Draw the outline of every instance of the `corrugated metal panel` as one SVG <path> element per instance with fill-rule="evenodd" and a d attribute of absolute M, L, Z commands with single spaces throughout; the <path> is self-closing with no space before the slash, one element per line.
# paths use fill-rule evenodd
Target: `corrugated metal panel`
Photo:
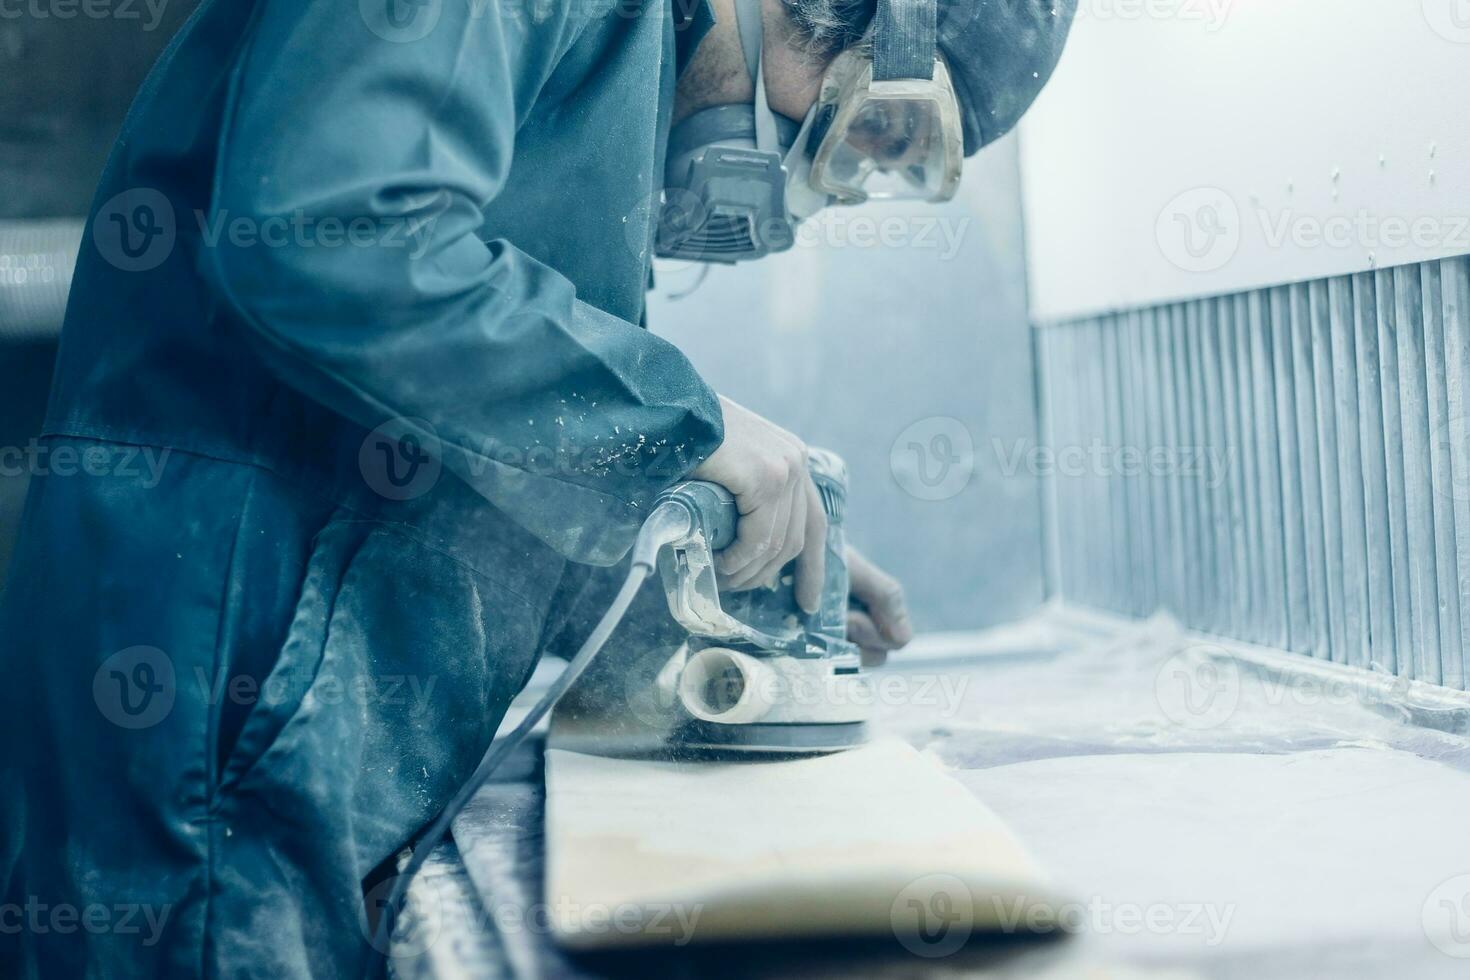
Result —
<path fill-rule="evenodd" d="M 84 224 L 81 220 L 64 219 L 43 221 L 0 221 L 0 342 L 23 341 L 56 337 L 60 330 Z"/>
<path fill-rule="evenodd" d="M 1165 608 L 1195 629 L 1464 689 L 1470 623 L 1470 257 L 1121 313 L 1037 329 L 1045 476 L 1050 588 L 1065 601 L 1138 617 Z"/>

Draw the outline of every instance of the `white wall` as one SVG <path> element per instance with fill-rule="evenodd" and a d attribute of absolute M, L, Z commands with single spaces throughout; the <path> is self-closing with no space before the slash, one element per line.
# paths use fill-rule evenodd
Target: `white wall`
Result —
<path fill-rule="evenodd" d="M 1057 74 L 1022 127 L 1022 161 L 1033 317 L 1048 320 L 1369 269 L 1470 252 L 1470 0 L 1082 0 L 1076 27 Z"/>

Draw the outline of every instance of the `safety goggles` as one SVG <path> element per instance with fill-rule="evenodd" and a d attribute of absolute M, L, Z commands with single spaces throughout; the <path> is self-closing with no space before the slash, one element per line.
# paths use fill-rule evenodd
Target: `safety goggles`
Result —
<path fill-rule="evenodd" d="M 963 129 L 957 100 L 944 59 L 936 56 L 931 77 L 874 81 L 874 62 L 865 54 L 852 49 L 838 56 L 824 77 L 807 146 L 812 149 L 809 181 L 814 189 L 834 196 L 840 204 L 855 204 L 870 200 L 920 200 L 938 203 L 949 200 L 957 193 L 963 162 Z"/>

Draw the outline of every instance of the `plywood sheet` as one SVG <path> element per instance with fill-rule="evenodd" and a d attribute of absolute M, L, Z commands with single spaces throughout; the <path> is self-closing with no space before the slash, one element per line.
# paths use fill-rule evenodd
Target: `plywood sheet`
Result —
<path fill-rule="evenodd" d="M 838 755 L 779 762 L 696 763 L 604 758 L 555 748 L 546 752 L 546 901 L 554 935 L 565 947 L 588 948 L 833 935 L 895 937 L 905 944 L 955 943 L 978 930 L 1043 928 L 1062 897 L 1005 824 L 941 768 L 903 742 L 885 739 Z"/>

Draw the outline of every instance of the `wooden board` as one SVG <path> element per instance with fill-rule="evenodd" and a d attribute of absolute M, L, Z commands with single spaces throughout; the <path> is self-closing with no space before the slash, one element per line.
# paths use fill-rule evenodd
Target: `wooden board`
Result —
<path fill-rule="evenodd" d="M 939 944 L 959 946 L 974 931 L 1002 929 L 1028 932 L 1028 924 L 1047 923 L 1064 899 L 1000 819 L 933 762 L 898 740 L 885 739 L 835 755 L 779 762 L 699 763 L 606 758 L 552 747 L 546 753 L 546 902 L 553 934 L 567 948 L 584 949 L 844 935 L 895 938 L 917 952 L 935 953 Z"/>

